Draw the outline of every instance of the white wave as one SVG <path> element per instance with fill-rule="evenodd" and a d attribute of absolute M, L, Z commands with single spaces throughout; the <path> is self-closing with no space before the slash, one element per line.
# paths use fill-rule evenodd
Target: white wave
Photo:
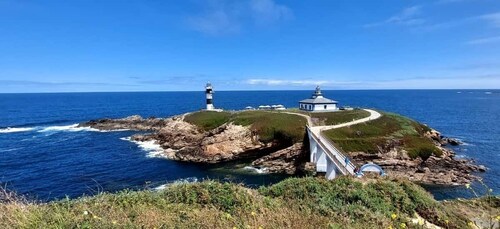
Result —
<path fill-rule="evenodd" d="M 0 152 L 9 152 L 22 149 L 24 148 L 22 147 L 19 148 L 5 149 L 0 150 Z"/>
<path fill-rule="evenodd" d="M 90 129 L 94 129 L 92 131 L 107 132 L 119 132 L 126 131 L 130 131 L 130 129 L 122 129 L 106 130 L 100 130 L 92 128 Z"/>
<path fill-rule="evenodd" d="M 87 127 L 78 127 L 79 124 L 70 124 L 72 125 L 58 126 L 53 126 L 45 127 L 38 131 L 39 132 L 50 132 L 67 131 L 73 132 L 84 131 L 100 131 L 98 130 L 93 128 Z"/>
<path fill-rule="evenodd" d="M 6 128 L 0 129 L 0 133 L 9 133 L 22 132 L 31 131 L 35 129 L 35 128 L 28 127 L 24 127 L 14 128 L 8 127 Z"/>
<path fill-rule="evenodd" d="M 263 174 L 268 173 L 268 169 L 266 168 L 259 168 L 250 166 L 246 166 L 242 169 L 249 170 L 250 170 L 254 172 L 259 174 Z"/>
<path fill-rule="evenodd" d="M 77 132 L 82 131 L 101 132 L 110 132 L 125 131 L 129 131 L 129 129 L 106 130 L 101 130 L 90 127 L 81 127 L 77 126 L 80 124 L 70 124 L 72 125 L 58 126 L 54 126 L 44 127 L 40 130 L 37 132 L 57 132 L 62 131 Z"/>
<path fill-rule="evenodd" d="M 163 157 L 164 149 L 160 146 L 162 145 L 158 144 L 155 140 L 145 141 L 137 141 L 133 140 L 129 137 L 125 137 L 123 138 L 119 138 L 122 140 L 129 141 L 134 143 L 137 144 L 140 149 L 145 151 L 148 152 L 147 155 L 147 157 L 154 158 L 159 157 Z"/>
<path fill-rule="evenodd" d="M 485 92 L 485 94 L 492 94 L 492 92 Z"/>
<path fill-rule="evenodd" d="M 187 177 L 189 178 L 184 178 L 176 180 L 175 181 L 160 185 L 154 188 L 153 189 L 157 191 L 163 190 L 167 188 L 169 186 L 173 184 L 191 183 L 195 183 L 198 182 L 198 178 L 196 177 Z"/>
<path fill-rule="evenodd" d="M 476 146 L 473 144 L 462 141 L 461 142 L 462 144 L 460 145 L 465 146 Z"/>

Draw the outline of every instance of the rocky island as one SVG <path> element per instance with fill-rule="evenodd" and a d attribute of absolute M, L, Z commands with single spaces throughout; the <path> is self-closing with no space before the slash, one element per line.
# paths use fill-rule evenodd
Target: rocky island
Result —
<path fill-rule="evenodd" d="M 286 112 L 270 111 L 250 111 L 228 112 L 203 111 L 184 114 L 168 118 L 145 118 L 134 116 L 118 119 L 107 119 L 93 120 L 79 125 L 104 130 L 128 129 L 147 132 L 131 136 L 131 140 L 140 142 L 152 141 L 160 145 L 163 150 L 160 156 L 173 160 L 201 163 L 214 163 L 244 159 L 252 159 L 252 166 L 264 168 L 269 172 L 293 174 L 314 173 L 314 165 L 309 162 L 308 141 L 305 135 L 305 126 L 309 119 L 310 125 L 333 125 L 369 116 L 365 110 L 342 111 L 323 113 L 307 113 L 296 110 Z M 477 178 L 473 173 L 486 171 L 484 166 L 475 165 L 472 161 L 455 158 L 454 152 L 445 146 L 459 144 L 459 140 L 443 137 L 439 132 L 413 120 L 396 114 L 381 112 L 382 116 L 375 120 L 350 126 L 325 131 L 324 135 L 346 152 L 357 166 L 371 161 L 381 166 L 390 176 L 403 177 L 426 184 L 455 185 L 466 184 Z"/>

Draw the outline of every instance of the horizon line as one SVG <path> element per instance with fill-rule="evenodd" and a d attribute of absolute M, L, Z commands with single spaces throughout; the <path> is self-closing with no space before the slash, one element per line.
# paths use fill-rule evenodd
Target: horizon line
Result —
<path fill-rule="evenodd" d="M 80 93 L 147 93 L 170 92 L 204 92 L 204 90 L 166 90 L 164 91 L 65 91 L 43 92 L 0 92 L 0 94 L 54 94 L 59 93 L 63 94 Z M 390 88 L 386 89 L 321 89 L 324 91 L 389 91 L 404 90 L 409 91 L 413 90 L 417 91 L 430 90 L 475 90 L 477 91 L 482 90 L 500 90 L 500 88 L 475 89 L 469 88 L 462 88 L 458 89 L 448 88 L 422 88 L 410 89 L 400 88 L 402 89 L 394 88 Z M 213 90 L 216 92 L 236 92 L 240 91 L 251 92 L 279 91 L 311 91 L 313 90 L 299 89 L 285 89 L 251 90 L 247 90 L 243 89 L 241 90 Z"/>

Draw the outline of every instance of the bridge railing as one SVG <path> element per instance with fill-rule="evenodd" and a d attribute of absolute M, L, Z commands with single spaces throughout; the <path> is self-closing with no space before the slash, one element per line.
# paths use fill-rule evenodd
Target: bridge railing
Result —
<path fill-rule="evenodd" d="M 345 168 L 349 171 L 350 174 L 354 174 L 355 166 L 347 156 L 346 157 L 347 153 L 344 151 L 333 142 L 329 139 L 323 136 L 321 132 L 319 136 L 323 143 L 327 145 L 327 147 L 331 149 L 336 152 L 335 155 L 339 158 L 337 158 L 344 167 Z"/>
<path fill-rule="evenodd" d="M 329 140 L 322 136 L 320 131 L 319 136 L 318 136 L 311 130 L 309 126 L 306 127 L 308 131 L 317 142 L 324 150 L 326 154 L 328 154 L 329 158 L 332 159 L 339 169 L 344 174 L 349 174 L 354 175 L 354 170 L 355 166 L 354 165 L 350 160 L 346 160 L 347 158 L 338 147 L 335 147 Z"/>

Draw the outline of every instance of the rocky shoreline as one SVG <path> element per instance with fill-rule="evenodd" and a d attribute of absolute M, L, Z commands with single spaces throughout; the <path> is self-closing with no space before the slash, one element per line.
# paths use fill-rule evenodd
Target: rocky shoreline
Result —
<path fill-rule="evenodd" d="M 186 114 L 167 118 L 143 118 L 139 116 L 132 116 L 120 119 L 106 119 L 94 120 L 80 124 L 80 127 L 90 127 L 101 130 L 109 130 L 128 129 L 138 131 L 145 131 L 149 133 L 134 134 L 130 139 L 134 141 L 155 141 L 163 150 L 162 157 L 173 160 L 210 164 L 247 158 L 252 158 L 252 166 L 264 168 L 271 173 L 302 174 L 313 174 L 315 170 L 314 165 L 309 162 L 308 147 L 303 146 L 307 143 L 298 142 L 291 145 L 276 141 L 268 143 L 264 143 L 259 140 L 259 136 L 248 127 L 226 123 L 210 131 L 204 131 L 194 125 L 184 121 Z M 381 147 L 378 154 L 368 154 L 361 152 L 353 152 L 351 156 L 355 164 L 359 166 L 368 162 L 373 162 L 383 167 L 390 176 L 406 177 L 413 181 L 426 184 L 449 185 L 462 185 L 478 179 L 474 172 L 483 172 L 487 169 L 483 166 L 476 165 L 473 161 L 455 158 L 454 152 L 444 146 L 461 144 L 459 140 L 443 137 L 438 131 L 432 130 L 424 136 L 433 140 L 436 146 L 443 152 L 441 156 L 431 156 L 424 160 L 420 158 L 411 159 L 405 151 L 398 148 L 396 144 L 388 143 L 386 147 Z"/>

